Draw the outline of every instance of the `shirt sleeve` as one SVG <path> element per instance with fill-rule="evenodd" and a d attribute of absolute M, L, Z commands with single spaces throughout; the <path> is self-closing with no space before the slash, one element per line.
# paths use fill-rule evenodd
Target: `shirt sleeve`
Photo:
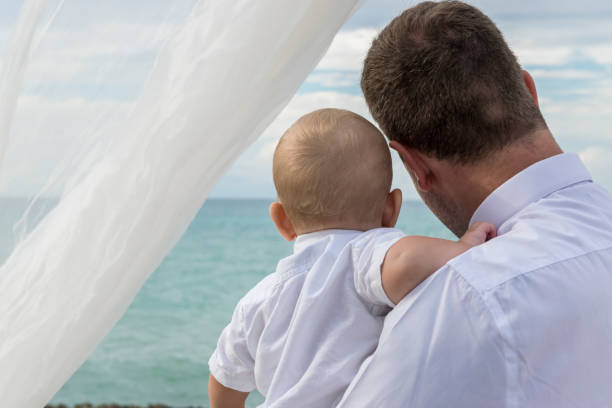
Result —
<path fill-rule="evenodd" d="M 354 408 L 380 406 L 391 408 L 412 407 L 422 408 L 455 407 L 483 408 L 508 406 L 508 384 L 512 383 L 508 376 L 508 359 L 514 358 L 491 313 L 480 294 L 447 266 L 430 277 L 420 286 L 409 294 L 387 315 L 377 349 L 363 364 L 347 389 L 337 408 Z"/>
<path fill-rule="evenodd" d="M 249 350 L 248 343 L 248 337 L 244 315 L 243 304 L 239 303 L 234 312 L 231 322 L 222 332 L 218 341 L 216 350 L 213 353 L 209 361 L 209 366 L 210 372 L 215 378 L 220 383 L 226 387 L 243 392 L 248 392 L 252 391 L 256 388 L 254 372 L 254 359 Z"/>
<path fill-rule="evenodd" d="M 359 296 L 365 301 L 370 304 L 378 306 L 387 306 L 393 308 L 395 305 L 388 297 L 383 288 L 381 277 L 381 267 L 387 252 L 392 245 L 405 236 L 400 230 L 389 228 L 370 230 L 360 235 L 360 237 L 353 242 L 352 252 L 354 267 L 354 278 L 355 288 Z"/>

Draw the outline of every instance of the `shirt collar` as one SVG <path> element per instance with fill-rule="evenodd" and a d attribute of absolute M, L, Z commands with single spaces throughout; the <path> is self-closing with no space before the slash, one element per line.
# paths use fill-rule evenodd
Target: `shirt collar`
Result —
<path fill-rule="evenodd" d="M 294 245 L 294 253 L 300 252 L 307 247 L 320 240 L 324 238 L 332 235 L 336 235 L 355 234 L 361 231 L 350 230 L 336 229 L 325 229 L 327 230 L 322 230 L 308 233 L 300 235 L 296 238 Z"/>
<path fill-rule="evenodd" d="M 471 218 L 470 225 L 479 221 L 487 221 L 492 223 L 498 228 L 508 219 L 529 204 L 549 195 L 554 192 L 574 184 L 585 181 L 592 181 L 591 176 L 577 154 L 559 154 L 535 163 L 520 172 L 508 180 L 491 193 L 480 205 Z"/>

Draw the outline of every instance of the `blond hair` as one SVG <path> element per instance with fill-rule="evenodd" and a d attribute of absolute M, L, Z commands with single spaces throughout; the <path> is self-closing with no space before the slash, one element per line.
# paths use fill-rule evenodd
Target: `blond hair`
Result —
<path fill-rule="evenodd" d="M 349 111 L 337 109 L 321 109 L 301 117 L 282 136 L 275 150 L 273 164 L 273 176 L 279 199 L 295 228 L 313 230 L 327 228 L 364 229 L 379 226 L 387 195 L 391 187 L 392 171 L 390 152 L 384 137 L 374 125 L 359 115 Z"/>

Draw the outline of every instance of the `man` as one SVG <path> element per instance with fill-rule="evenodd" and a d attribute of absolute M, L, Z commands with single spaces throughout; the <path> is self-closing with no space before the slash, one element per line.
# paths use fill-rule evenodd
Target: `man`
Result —
<path fill-rule="evenodd" d="M 412 292 L 387 317 L 377 350 L 363 365 L 341 401 L 340 407 L 612 407 L 612 206 L 610 194 L 593 182 L 577 155 L 561 153 L 540 112 L 534 81 L 520 66 L 493 22 L 475 8 L 461 2 L 422 3 L 408 10 L 391 22 L 372 44 L 363 68 L 362 87 L 372 114 L 401 157 L 426 205 L 458 236 L 475 221 L 492 221 L 500 236 L 452 260 Z"/>

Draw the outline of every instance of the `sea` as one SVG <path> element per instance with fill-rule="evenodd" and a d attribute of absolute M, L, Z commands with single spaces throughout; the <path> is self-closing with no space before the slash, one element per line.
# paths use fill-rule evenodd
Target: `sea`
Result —
<path fill-rule="evenodd" d="M 74 404 L 88 402 L 94 404 L 111 403 L 144 405 L 158 403 L 176 407 L 198 406 L 208 407 L 207 385 L 209 373 L 207 363 L 221 331 L 230 321 L 234 307 L 240 298 L 261 279 L 274 271 L 278 260 L 292 253 L 292 245 L 281 238 L 268 216 L 268 208 L 272 200 L 240 200 L 210 199 L 203 206 L 182 238 L 149 278 L 125 314 L 80 368 L 55 396 L 51 403 Z M 410 234 L 452 238 L 448 231 L 419 201 L 405 201 L 397 226 Z M 262 396 L 254 392 L 247 401 L 247 407 L 254 407 L 263 401 Z"/>

